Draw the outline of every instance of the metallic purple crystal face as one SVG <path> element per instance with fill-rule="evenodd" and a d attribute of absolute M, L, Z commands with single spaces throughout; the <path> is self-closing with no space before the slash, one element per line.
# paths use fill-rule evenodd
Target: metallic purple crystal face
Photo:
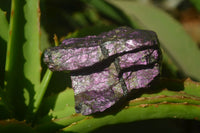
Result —
<path fill-rule="evenodd" d="M 156 35 L 154 31 L 140 30 L 135 30 L 128 27 L 121 27 L 101 34 L 97 36 L 89 36 L 82 38 L 73 38 L 64 40 L 60 46 L 54 47 L 46 50 L 44 56 L 44 61 L 48 66 L 50 70 L 57 71 L 71 71 L 72 86 L 74 90 L 75 96 L 75 104 L 76 112 L 84 115 L 88 115 L 97 112 L 102 112 L 113 105 L 128 94 L 134 89 L 137 89 L 149 87 L 149 85 L 159 74 L 161 54 L 159 47 L 159 43 Z"/>

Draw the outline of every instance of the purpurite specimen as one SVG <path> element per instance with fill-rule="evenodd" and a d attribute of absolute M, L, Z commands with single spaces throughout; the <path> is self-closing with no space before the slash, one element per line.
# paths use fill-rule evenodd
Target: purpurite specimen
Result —
<path fill-rule="evenodd" d="M 159 47 L 159 43 L 155 32 L 146 30 L 135 30 L 128 27 L 121 27 L 101 34 L 97 36 L 87 36 L 83 38 L 73 38 L 64 40 L 61 45 L 46 50 L 44 56 L 44 61 L 52 71 L 71 71 L 72 86 L 74 90 L 75 98 L 75 108 L 77 113 L 81 113 L 84 115 L 88 115 L 97 112 L 101 112 L 112 106 L 122 98 L 124 97 L 134 89 L 144 88 L 149 87 L 149 85 L 159 74 L 160 61 L 161 57 L 161 52 Z"/>

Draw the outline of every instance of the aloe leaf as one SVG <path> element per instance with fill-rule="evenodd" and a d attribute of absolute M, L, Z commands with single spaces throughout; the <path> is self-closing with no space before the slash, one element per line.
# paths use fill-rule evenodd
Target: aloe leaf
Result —
<path fill-rule="evenodd" d="M 26 41 L 24 44 L 23 49 L 23 53 L 26 61 L 24 65 L 24 73 L 26 78 L 32 83 L 34 88 L 33 88 L 36 94 L 39 90 L 40 82 L 40 51 L 39 47 L 40 43 L 40 15 L 39 0 L 25 0 L 26 4 L 24 6 L 24 16 L 26 20 L 26 22 L 24 28 L 25 37 Z M 32 100 L 31 102 L 33 102 Z"/>
<path fill-rule="evenodd" d="M 62 111 L 67 106 L 62 105 L 56 109 L 56 111 L 51 113 L 51 115 L 57 114 L 57 116 L 61 115 L 58 119 L 55 115 L 51 122 L 44 121 L 36 127 L 37 131 L 42 131 L 47 132 L 47 128 L 46 130 L 45 127 L 50 127 L 54 131 L 61 128 L 63 132 L 90 132 L 95 130 L 99 128 L 99 127 L 116 124 L 133 122 L 143 120 L 153 119 L 176 118 L 183 119 L 200 120 L 200 114 L 199 116 L 200 106 L 200 98 L 197 93 L 197 95 L 192 95 L 192 91 L 196 92 L 200 91 L 200 83 L 192 81 L 188 79 L 184 81 L 184 80 L 161 79 L 156 87 L 157 88 L 152 88 L 148 90 L 141 90 L 142 94 L 139 98 L 136 98 L 130 101 L 123 109 L 118 111 L 112 110 L 111 112 L 103 113 L 99 115 L 87 116 L 83 116 L 79 114 L 73 114 L 69 116 L 65 115 Z M 73 92 L 68 91 L 70 95 L 73 95 Z M 134 93 L 134 96 L 138 94 L 138 93 Z M 67 113 L 67 107 L 66 109 L 66 115 Z M 69 121 L 73 123 L 69 124 Z M 56 103 L 59 104 L 60 102 Z M 64 96 L 63 94 L 63 100 Z M 67 91 L 66 94 L 67 96 Z"/>
<path fill-rule="evenodd" d="M 157 93 L 151 93 L 143 94 L 143 96 L 130 101 L 128 105 L 120 111 L 116 113 L 117 112 L 109 114 L 108 114 L 102 117 L 88 116 L 81 120 L 74 123 L 73 124 L 62 129 L 62 131 L 69 132 L 90 132 L 97 129 L 98 128 L 107 125 L 111 125 L 115 124 L 132 122 L 140 120 L 156 119 L 173 118 L 199 120 L 200 116 L 199 114 L 200 108 L 200 97 L 192 96 L 191 94 L 183 93 L 188 91 L 190 85 L 194 87 L 189 89 L 193 90 L 196 89 L 200 90 L 200 86 L 197 83 L 186 80 L 187 81 L 175 81 L 177 80 L 171 82 L 173 85 L 166 88 L 163 88 L 161 92 L 157 90 Z M 174 87 L 178 90 L 183 89 L 182 92 L 175 91 L 170 91 Z M 168 79 L 161 82 L 166 82 L 167 84 Z M 164 87 L 163 85 L 160 89 Z"/>
<path fill-rule="evenodd" d="M 36 128 L 37 131 L 42 132 L 48 132 L 51 128 L 51 131 L 55 131 L 66 126 L 71 124 L 72 123 L 80 120 L 86 117 L 79 114 L 75 114 L 74 104 L 75 106 L 74 99 L 74 93 L 72 89 L 67 88 L 67 89 L 62 92 L 58 94 L 52 95 L 48 97 L 44 98 L 44 100 L 41 106 L 40 110 L 40 114 L 42 118 L 38 120 Z M 46 115 L 42 117 L 42 114 L 49 114 L 47 115 Z"/>
<path fill-rule="evenodd" d="M 8 38 L 8 34 L 9 28 L 8 22 L 6 18 L 6 12 L 5 12 L 0 9 L 0 21 L 1 19 L 0 24 L 0 38 L 1 38 L 5 41 L 7 42 Z"/>
<path fill-rule="evenodd" d="M 74 124 L 63 129 L 64 132 L 83 132 L 81 133 L 91 132 L 91 131 L 96 129 L 101 126 L 110 125 L 120 123 L 124 123 L 131 122 L 139 120 L 153 119 L 160 118 L 164 118 L 162 117 L 169 118 L 180 118 L 195 119 L 195 118 L 199 119 L 200 117 L 198 111 L 200 111 L 200 107 L 198 106 L 190 105 L 186 106 L 183 104 L 151 104 L 147 106 L 138 106 L 128 107 L 128 108 L 121 111 L 118 114 L 114 115 L 106 115 L 108 116 L 98 118 L 88 117 L 78 122 L 74 123 Z M 193 113 L 188 115 L 188 109 Z"/>
<path fill-rule="evenodd" d="M 39 46 L 40 24 L 39 20 L 40 16 L 39 7 L 39 0 L 17 0 L 13 1 L 12 0 L 11 11 L 10 26 L 8 44 L 7 48 L 6 67 L 6 88 L 9 99 L 10 105 L 13 110 L 16 114 L 15 114 L 18 119 L 22 119 L 25 115 L 26 110 L 26 106 L 33 106 L 34 94 L 38 91 L 40 83 L 40 53 Z"/>
<path fill-rule="evenodd" d="M 175 63 L 185 74 L 195 79 L 200 80 L 200 70 L 198 66 L 200 66 L 200 62 L 198 61 L 200 57 L 200 52 L 198 48 L 196 43 L 192 40 L 184 30 L 181 25 L 166 13 L 150 4 L 149 5 L 145 5 L 137 2 L 131 1 L 112 0 L 108 0 L 110 3 L 116 6 L 122 10 L 130 19 L 132 21 L 138 26 L 138 28 L 154 30 L 158 35 L 162 47 Z"/>
<path fill-rule="evenodd" d="M 1 74 L 0 79 L 0 85 L 3 89 L 4 85 L 4 80 L 5 68 L 6 52 L 6 47 L 8 38 L 8 34 L 9 30 L 8 23 L 6 17 L 6 12 L 5 12 L 0 9 L 0 76 Z"/>
<path fill-rule="evenodd" d="M 39 123 L 41 123 L 41 121 L 45 121 L 48 117 L 52 119 L 53 118 L 60 118 L 69 116 L 75 113 L 74 104 L 75 106 L 74 99 L 74 93 L 72 89 L 67 88 L 65 91 L 58 93 L 60 94 L 55 94 L 45 98 L 44 99 L 40 109 L 40 113 L 43 114 L 48 114 L 48 115 L 41 119 L 40 119 Z M 64 114 L 64 116 L 62 112 L 66 112 Z"/>
<path fill-rule="evenodd" d="M 54 111 L 59 111 L 57 110 L 63 109 L 67 106 L 73 106 L 75 105 L 74 98 L 74 94 L 73 89 L 71 89 L 67 88 L 66 90 L 62 92 L 57 95 L 56 101 L 54 105 Z"/>

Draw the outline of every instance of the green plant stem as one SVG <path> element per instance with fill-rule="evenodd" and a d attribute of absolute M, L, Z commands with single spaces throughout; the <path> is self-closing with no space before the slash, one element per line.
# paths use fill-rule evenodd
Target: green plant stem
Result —
<path fill-rule="evenodd" d="M 37 94 L 35 99 L 34 106 L 35 107 L 33 111 L 33 113 L 36 113 L 38 110 L 40 106 L 45 93 L 51 78 L 53 72 L 51 72 L 48 68 L 47 70 L 40 85 L 39 90 Z"/>

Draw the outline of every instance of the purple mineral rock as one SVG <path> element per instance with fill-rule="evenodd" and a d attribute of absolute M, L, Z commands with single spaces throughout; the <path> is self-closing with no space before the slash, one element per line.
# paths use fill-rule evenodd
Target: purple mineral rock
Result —
<path fill-rule="evenodd" d="M 143 30 L 135 30 L 128 27 L 121 27 L 101 34 L 97 36 L 87 36 L 83 38 L 73 38 L 64 40 L 60 46 L 54 47 L 46 50 L 44 56 L 44 61 L 48 66 L 50 70 L 57 71 L 71 71 L 72 86 L 74 90 L 75 98 L 75 104 L 76 112 L 84 115 L 88 115 L 97 112 L 102 112 L 113 105 L 128 94 L 134 89 L 144 88 L 149 87 L 149 85 L 159 74 L 160 61 L 161 57 L 161 52 L 159 47 L 159 43 L 155 32 L 151 31 Z"/>

